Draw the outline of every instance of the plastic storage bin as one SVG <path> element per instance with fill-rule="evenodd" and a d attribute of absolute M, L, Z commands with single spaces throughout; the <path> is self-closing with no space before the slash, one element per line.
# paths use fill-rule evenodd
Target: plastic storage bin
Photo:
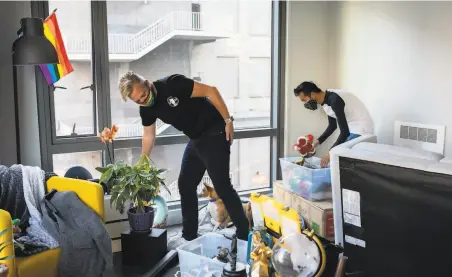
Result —
<path fill-rule="evenodd" d="M 178 253 L 181 277 L 208 276 L 222 277 L 221 276 L 225 263 L 211 259 L 218 254 L 219 247 L 227 248 L 231 251 L 231 241 L 222 235 L 213 233 L 208 233 L 182 246 L 177 249 Z M 242 240 L 238 240 L 237 245 L 237 261 L 247 265 L 246 260 L 247 244 L 248 243 Z M 247 266 L 247 270 L 249 271 L 249 266 Z"/>
<path fill-rule="evenodd" d="M 321 159 L 316 157 L 307 158 L 306 163 L 313 165 L 314 169 L 307 167 L 298 165 L 294 163 L 300 159 L 300 157 L 292 157 L 288 158 L 280 158 L 281 171 L 282 171 L 283 186 L 292 192 L 309 200 L 320 200 L 331 199 L 332 195 L 331 186 L 331 177 L 330 168 L 321 168 L 320 163 Z"/>

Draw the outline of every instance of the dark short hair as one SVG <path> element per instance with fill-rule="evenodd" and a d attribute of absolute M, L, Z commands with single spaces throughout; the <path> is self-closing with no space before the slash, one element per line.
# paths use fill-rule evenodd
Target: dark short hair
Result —
<path fill-rule="evenodd" d="M 316 84 L 311 81 L 304 81 L 294 89 L 294 92 L 295 96 L 299 96 L 301 92 L 302 93 L 307 96 L 311 96 L 310 95 L 312 92 L 317 93 L 321 92 L 321 90 Z"/>

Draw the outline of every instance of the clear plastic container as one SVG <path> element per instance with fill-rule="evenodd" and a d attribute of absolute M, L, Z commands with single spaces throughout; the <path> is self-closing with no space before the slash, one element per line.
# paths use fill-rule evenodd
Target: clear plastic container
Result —
<path fill-rule="evenodd" d="M 305 162 L 309 167 L 298 165 L 294 163 L 300 159 L 300 157 L 290 157 L 288 158 L 280 158 L 283 186 L 292 192 L 309 200 L 318 201 L 327 199 L 331 199 L 332 195 L 331 184 L 331 177 L 330 168 L 321 168 L 320 163 L 321 159 L 316 157 L 307 158 Z"/>
<path fill-rule="evenodd" d="M 231 249 L 231 241 L 222 235 L 213 233 L 208 233 L 182 246 L 177 249 L 178 253 L 181 277 L 196 276 L 209 276 L 221 277 L 222 271 L 225 263 L 212 259 L 214 256 L 218 255 L 219 247 Z M 247 242 L 238 239 L 237 246 L 237 261 L 246 265 L 249 272 L 249 267 L 246 262 L 247 250 Z"/>

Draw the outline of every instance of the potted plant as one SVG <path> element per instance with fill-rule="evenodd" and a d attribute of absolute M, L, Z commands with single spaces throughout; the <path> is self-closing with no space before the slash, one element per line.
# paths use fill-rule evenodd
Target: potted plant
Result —
<path fill-rule="evenodd" d="M 4 264 L 2 262 L 13 258 L 15 256 L 0 256 L 0 277 L 7 277 L 8 275 L 8 267 Z M 4 234 L 9 230 L 7 229 L 0 231 L 0 253 L 7 247 L 12 245 L 13 242 L 10 240 L 6 241 L 2 241 L 1 239 Z"/>
<path fill-rule="evenodd" d="M 155 167 L 150 159 L 143 154 L 137 164 L 133 166 L 126 164 L 122 161 L 109 165 L 104 168 L 97 168 L 102 174 L 100 181 L 111 185 L 111 195 L 110 204 L 116 208 L 120 213 L 124 212 L 126 202 L 130 201 L 132 204 L 127 211 L 129 223 L 132 231 L 148 231 L 153 227 L 155 208 L 153 207 L 154 201 L 158 196 L 160 186 L 169 191 L 164 184 L 164 180 L 160 175 L 166 170 Z"/>

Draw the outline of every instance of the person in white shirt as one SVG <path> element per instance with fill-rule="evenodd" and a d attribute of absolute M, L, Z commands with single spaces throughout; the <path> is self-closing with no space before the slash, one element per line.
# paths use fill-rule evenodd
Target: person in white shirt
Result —
<path fill-rule="evenodd" d="M 348 141 L 363 135 L 373 134 L 373 123 L 369 113 L 362 102 L 357 97 L 350 93 L 332 89 L 322 91 L 315 83 L 311 82 L 305 81 L 294 89 L 294 94 L 304 103 L 304 107 L 310 110 L 316 110 L 319 104 L 321 105 L 328 116 L 328 126 L 321 136 L 315 142 L 314 146 L 321 144 L 339 127 L 340 133 L 336 141 L 331 148 Z M 329 152 L 321 159 L 321 167 L 327 167 L 330 160 Z"/>

